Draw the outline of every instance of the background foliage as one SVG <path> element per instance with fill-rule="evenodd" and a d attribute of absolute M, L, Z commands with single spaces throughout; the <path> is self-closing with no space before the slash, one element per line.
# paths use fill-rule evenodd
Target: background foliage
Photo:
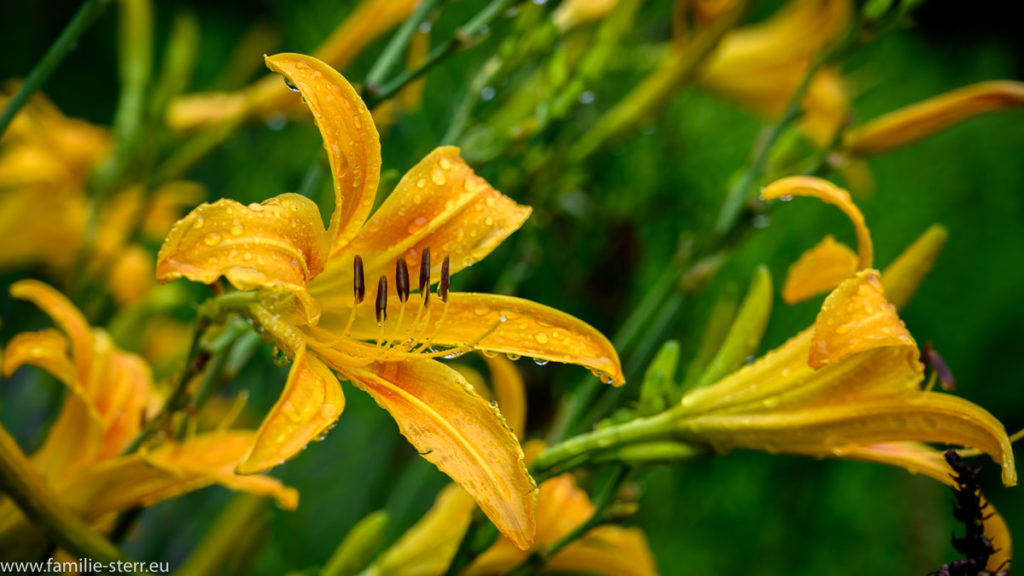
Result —
<path fill-rule="evenodd" d="M 575 190 L 548 188 L 534 181 L 530 197 L 522 197 L 524 154 L 512 154 L 478 169 L 504 192 L 536 209 L 530 223 L 493 255 L 456 279 L 457 290 L 500 288 L 575 314 L 611 335 L 671 258 L 680 230 L 695 230 L 713 218 L 731 176 L 742 166 L 762 121 L 693 87 L 675 98 L 657 124 L 598 153 L 585 165 L 590 176 Z M 635 523 L 645 527 L 663 574 L 923 574 L 952 558 L 950 491 L 933 481 L 881 466 L 749 453 L 736 453 L 650 474 Z M 1008 112 L 981 118 L 903 150 L 870 161 L 878 185 L 874 195 L 859 198 L 884 265 L 932 222 L 948 225 L 951 238 L 932 275 L 902 316 L 918 340 L 931 340 L 958 376 L 958 393 L 990 410 L 1011 432 L 1024 427 L 1020 351 L 1024 309 L 1024 114 Z M 346 414 L 326 440 L 274 472 L 303 494 L 298 512 L 274 511 L 266 542 L 249 557 L 254 574 L 277 574 L 323 563 L 348 529 L 365 514 L 384 507 L 392 516 L 388 542 L 425 512 L 445 479 L 400 437 L 394 424 L 367 396 L 348 388 Z M 930 2 L 919 11 L 915 26 L 898 31 L 855 53 L 843 67 L 855 88 L 854 114 L 863 120 L 949 89 L 987 79 L 1024 77 L 1024 54 L 1009 5 L 993 1 L 976 3 Z M 192 90 L 214 87 L 228 54 L 248 27 L 263 21 L 279 31 L 279 43 L 265 50 L 310 51 L 351 8 L 352 1 L 157 2 L 157 47 L 163 46 L 172 16 L 183 7 L 197 12 L 203 41 Z M 217 195 L 252 202 L 298 188 L 321 154 L 320 140 L 311 124 L 291 123 L 284 126 L 252 125 L 241 130 L 190 174 Z M 774 212 L 766 228 L 756 230 L 707 290 L 687 302 L 669 330 L 692 353 L 715 295 L 745 288 L 754 265 L 767 263 L 779 283 L 788 264 L 827 232 L 852 243 L 852 230 L 838 214 L 809 201 Z M 382 136 L 386 187 L 438 143 L 470 76 L 498 43 L 494 39 L 448 60 L 428 76 L 423 107 Z M 66 114 L 109 125 L 117 97 L 115 13 L 108 10 L 44 89 Z M 207 531 L 230 495 L 215 487 L 149 509 L 126 546 L 132 557 L 178 563 Z M 0 79 L 24 75 L 64 25 L 77 2 L 6 3 L 0 11 Z M 3 382 L 0 417 L 25 446 L 35 446 L 60 400 L 61 387 L 36 371 Z M 543 427 L 559 394 L 582 376 L 580 369 L 520 361 L 530 393 L 531 426 Z M 571 122 L 585 128 L 643 75 L 628 50 Z M 263 414 L 279 393 L 287 369 L 273 367 L 267 348 L 227 392 L 249 389 L 251 414 Z M 763 348 L 773 347 L 812 321 L 820 299 L 790 308 L 778 300 Z M 999 485 L 995 466 L 988 465 L 983 485 L 1020 541 L 1024 536 L 1024 497 Z M 643 7 L 630 43 L 666 39 L 669 1 L 651 0 Z M 5 339 L 21 327 L 42 324 L 37 313 L 17 310 L 4 289 L 0 293 Z M 476 11 L 478 0 L 453 3 L 436 34 Z M 344 73 L 358 82 L 382 47 L 378 42 Z M 750 19 L 768 15 L 776 3 L 759 1 Z"/>

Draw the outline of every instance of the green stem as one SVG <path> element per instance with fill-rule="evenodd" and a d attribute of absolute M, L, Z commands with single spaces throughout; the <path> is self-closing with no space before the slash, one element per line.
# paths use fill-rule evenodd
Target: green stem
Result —
<path fill-rule="evenodd" d="M 0 114 L 0 137 L 4 133 L 16 114 L 28 101 L 32 94 L 44 84 L 75 45 L 82 35 L 99 15 L 111 0 L 86 0 L 61 34 L 51 46 L 37 65 L 30 73 L 18 91 L 8 102 Z"/>
<path fill-rule="evenodd" d="M 385 48 L 365 78 L 366 91 L 371 95 L 376 95 L 379 88 L 386 76 L 402 57 L 413 34 L 434 8 L 441 4 L 446 0 L 422 0 L 413 13 L 402 25 Z"/>
<path fill-rule="evenodd" d="M 4 427 L 0 424 L 0 488 L 36 526 L 61 548 L 78 557 L 106 563 L 125 560 L 119 550 L 101 535 L 94 531 L 72 510 L 63 505 L 59 497 L 33 467 L 17 444 Z"/>
<path fill-rule="evenodd" d="M 372 109 L 384 101 L 392 97 L 409 83 L 419 78 L 449 56 L 473 44 L 478 36 L 501 14 L 516 3 L 525 0 L 494 0 L 468 22 L 457 30 L 456 34 L 447 42 L 433 49 L 428 55 L 425 61 L 419 67 L 405 71 L 378 89 L 368 86 L 365 101 L 368 108 Z"/>
<path fill-rule="evenodd" d="M 214 576 L 225 573 L 226 568 L 232 565 L 232 560 L 238 560 L 246 552 L 252 550 L 256 538 L 267 523 L 267 498 L 249 494 L 240 494 L 234 497 L 209 530 L 204 538 L 182 566 L 174 573 L 180 576 Z"/>
<path fill-rule="evenodd" d="M 576 436 L 548 448 L 538 456 L 530 468 L 535 477 L 546 478 L 563 471 L 571 463 L 573 467 L 584 464 L 595 454 L 602 451 L 638 443 L 670 439 L 672 434 L 672 426 L 675 416 L 673 412 L 667 411 L 650 417 L 637 419 L 626 423 L 596 430 L 596 431 Z"/>

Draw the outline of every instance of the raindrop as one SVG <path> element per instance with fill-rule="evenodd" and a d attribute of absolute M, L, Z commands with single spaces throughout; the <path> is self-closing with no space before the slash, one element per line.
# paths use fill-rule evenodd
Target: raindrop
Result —
<path fill-rule="evenodd" d="M 579 99 L 579 103 L 586 105 L 592 104 L 595 100 L 596 97 L 594 92 L 588 90 L 580 94 Z"/>
<path fill-rule="evenodd" d="M 201 216 L 197 216 L 195 217 L 193 227 L 196 229 L 202 228 L 204 225 L 204 220 Z"/>
<path fill-rule="evenodd" d="M 221 234 L 214 232 L 208 234 L 204 239 L 204 243 L 209 246 L 215 246 L 220 243 L 221 239 Z"/>
<path fill-rule="evenodd" d="M 541 345 L 545 344 L 550 340 L 545 332 L 539 332 L 534 335 L 534 339 Z"/>
<path fill-rule="evenodd" d="M 267 116 L 265 122 L 267 128 L 273 131 L 281 131 L 287 126 L 288 120 L 286 116 L 280 113 L 272 113 Z"/>
<path fill-rule="evenodd" d="M 514 353 L 509 353 L 505 355 L 507 356 L 507 358 L 512 361 L 516 361 L 520 359 L 522 355 Z"/>
<path fill-rule="evenodd" d="M 486 86 L 481 89 L 480 96 L 482 100 L 486 101 L 490 101 L 495 97 L 496 93 L 495 89 L 490 86 Z"/>
<path fill-rule="evenodd" d="M 539 358 L 534 358 L 533 360 L 536 365 L 541 366 L 547 365 L 549 361 L 545 359 Z"/>
<path fill-rule="evenodd" d="M 232 235 L 236 236 L 240 236 L 244 233 L 244 229 L 239 219 L 235 218 L 230 229 Z"/>
<path fill-rule="evenodd" d="M 447 179 L 444 173 L 440 168 L 435 166 L 431 172 L 431 179 L 436 185 L 440 186 L 446 184 Z"/>
<path fill-rule="evenodd" d="M 294 92 L 299 93 L 300 91 L 296 85 L 288 78 L 284 76 L 284 82 L 288 89 Z"/>
<path fill-rule="evenodd" d="M 763 229 L 767 228 L 771 224 L 771 220 L 769 216 L 763 214 L 759 214 L 752 219 L 752 225 L 757 229 Z"/>

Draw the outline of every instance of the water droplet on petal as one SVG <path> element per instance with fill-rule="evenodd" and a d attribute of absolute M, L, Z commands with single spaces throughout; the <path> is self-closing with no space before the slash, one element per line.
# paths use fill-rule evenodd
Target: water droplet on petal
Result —
<path fill-rule="evenodd" d="M 221 234 L 213 232 L 209 234 L 204 238 L 204 243 L 209 246 L 215 246 L 221 242 Z"/>
<path fill-rule="evenodd" d="M 538 343 L 542 345 L 546 344 L 549 340 L 548 335 L 544 332 L 537 332 L 534 336 L 534 338 Z"/>
<path fill-rule="evenodd" d="M 435 166 L 431 171 L 431 179 L 433 183 L 439 186 L 443 185 L 447 183 L 447 179 L 443 171 L 439 167 Z"/>
<path fill-rule="evenodd" d="M 415 234 L 422 230 L 427 224 L 427 218 L 420 216 L 411 221 L 408 225 L 407 230 L 409 234 Z"/>

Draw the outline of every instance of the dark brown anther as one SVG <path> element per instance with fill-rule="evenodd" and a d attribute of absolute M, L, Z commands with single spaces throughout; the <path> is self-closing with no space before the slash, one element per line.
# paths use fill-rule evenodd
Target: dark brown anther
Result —
<path fill-rule="evenodd" d="M 944 360 L 932 346 L 931 342 L 927 342 L 922 351 L 922 358 L 926 366 L 932 369 L 938 377 L 941 387 L 946 391 L 953 391 L 955 388 L 955 380 L 952 372 Z"/>
<path fill-rule="evenodd" d="M 438 292 L 440 300 L 447 302 L 450 288 L 450 260 L 449 255 L 446 255 L 441 267 L 441 275 Z"/>
<path fill-rule="evenodd" d="M 424 248 L 422 253 L 419 274 L 419 290 L 424 303 L 425 304 L 429 302 L 430 274 L 430 252 L 429 247 Z"/>
<path fill-rule="evenodd" d="M 386 320 L 387 314 L 387 280 L 385 276 L 381 276 L 378 285 L 376 297 L 376 317 L 378 325 L 382 324 Z"/>
<path fill-rule="evenodd" d="M 361 303 L 365 296 L 365 286 L 363 262 L 361 256 L 356 255 L 354 259 L 353 283 L 355 300 L 356 304 Z"/>
<path fill-rule="evenodd" d="M 404 303 L 408 300 L 410 293 L 410 289 L 409 270 L 404 258 L 399 258 L 396 262 L 396 291 L 401 302 Z"/>

